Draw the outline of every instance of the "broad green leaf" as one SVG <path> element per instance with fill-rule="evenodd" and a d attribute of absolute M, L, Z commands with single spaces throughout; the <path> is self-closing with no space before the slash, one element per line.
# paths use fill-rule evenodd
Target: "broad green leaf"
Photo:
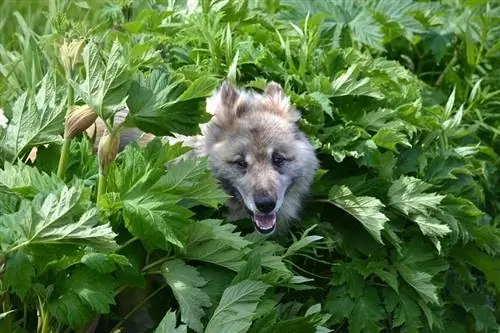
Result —
<path fill-rule="evenodd" d="M 54 294 L 49 301 L 49 308 L 58 320 L 67 323 L 74 328 L 86 323 L 94 311 L 98 313 L 105 314 L 109 313 L 111 305 L 115 304 L 114 298 L 115 282 L 110 275 L 102 274 L 87 268 L 82 267 L 76 269 L 67 276 L 61 276 L 54 291 Z"/>
<path fill-rule="evenodd" d="M 6 162 L 3 169 L 0 169 L 0 189 L 4 187 L 22 197 L 27 198 L 32 198 L 38 193 L 48 194 L 51 192 L 59 190 L 64 186 L 64 182 L 58 178 L 57 178 L 55 174 L 49 175 L 39 171 L 35 168 L 21 163 L 13 164 Z"/>
<path fill-rule="evenodd" d="M 438 219 L 431 217 L 419 215 L 414 218 L 414 221 L 418 224 L 420 229 L 424 235 L 428 236 L 443 237 L 451 232 L 451 230 L 448 226 L 441 223 Z"/>
<path fill-rule="evenodd" d="M 422 326 L 421 316 L 421 312 L 418 305 L 412 298 L 407 295 L 403 293 L 399 295 L 399 301 L 400 305 L 396 307 L 395 312 L 395 317 L 393 325 L 395 327 L 403 326 L 404 327 L 406 326 L 408 330 L 408 333 L 417 333 Z"/>
<path fill-rule="evenodd" d="M 28 153 L 30 148 L 49 143 L 60 142 L 62 138 L 59 134 L 63 131 L 64 125 L 64 118 L 66 111 L 66 98 L 59 94 L 55 79 L 51 73 L 47 73 L 41 82 L 37 94 L 33 98 L 26 92 L 19 96 L 12 108 L 12 118 L 0 142 L 0 153 L 13 162 L 17 158 L 23 154 Z"/>
<path fill-rule="evenodd" d="M 388 191 L 389 200 L 389 204 L 406 215 L 417 214 L 428 215 L 430 210 L 437 209 L 444 196 L 433 193 L 425 193 L 432 186 L 419 179 L 407 176 L 401 176 L 398 180 L 394 181 Z"/>
<path fill-rule="evenodd" d="M 200 106 L 202 99 L 208 96 L 216 88 L 217 82 L 213 76 L 207 75 L 201 77 L 189 84 L 170 73 L 158 70 L 154 70 L 148 77 L 139 72 L 133 81 L 129 94 L 130 96 L 127 102 L 131 115 L 131 123 L 146 131 L 159 135 L 165 135 L 174 132 L 184 134 L 195 134 L 198 130 L 197 125 L 207 119 L 207 115 L 205 114 Z"/>
<path fill-rule="evenodd" d="M 203 279 L 195 268 L 186 264 L 182 260 L 174 259 L 163 264 L 162 269 L 162 273 L 168 285 L 170 286 L 175 297 L 179 303 L 182 321 L 190 328 L 199 333 L 203 332 L 203 326 L 201 319 L 205 314 L 204 308 L 211 307 L 210 298 L 200 289 L 208 282 Z"/>
<path fill-rule="evenodd" d="M 96 252 L 91 252 L 83 255 L 81 259 L 81 263 L 95 270 L 100 273 L 110 273 L 116 270 L 118 265 L 131 265 L 126 257 L 121 255 L 115 254 L 108 254 Z"/>
<path fill-rule="evenodd" d="M 266 284 L 257 281 L 245 280 L 227 288 L 224 292 L 218 305 L 212 317 L 208 323 L 206 328 L 205 333 L 213 333 L 226 332 L 243 333 L 247 332 L 251 325 L 253 316 L 257 306 L 268 287 Z"/>
<path fill-rule="evenodd" d="M 356 197 L 352 193 L 347 186 L 335 186 L 330 190 L 329 197 L 329 201 L 333 204 L 342 209 L 360 221 L 365 228 L 379 243 L 383 244 L 380 231 L 384 229 L 384 225 L 389 219 L 381 211 L 385 206 L 376 198 L 364 196 Z"/>
<path fill-rule="evenodd" d="M 313 226 L 305 231 L 301 238 L 297 241 L 291 244 L 288 248 L 283 257 L 286 257 L 294 254 L 306 247 L 319 240 L 323 239 L 323 237 L 322 236 L 314 235 L 309 236 L 308 233 L 316 226 Z"/>
<path fill-rule="evenodd" d="M 172 311 L 167 311 L 167 312 L 156 329 L 155 329 L 154 333 L 187 333 L 187 327 L 188 326 L 184 325 L 177 326 L 176 311 L 170 312 Z"/>
<path fill-rule="evenodd" d="M 245 263 L 244 258 L 245 251 L 250 242 L 241 237 L 239 233 L 235 233 L 235 226 L 228 223 L 223 224 L 223 220 L 204 220 L 191 224 L 189 232 L 189 238 L 184 255 L 186 259 L 199 260 L 222 266 L 235 271 L 239 271 Z"/>
<path fill-rule="evenodd" d="M 101 224 L 98 218 L 98 211 L 94 208 L 83 211 L 80 206 L 83 196 L 82 189 L 75 187 L 68 188 L 64 187 L 58 195 L 52 194 L 45 196 L 38 194 L 31 203 L 27 201 L 22 201 L 19 211 L 12 214 L 0 216 L 0 233 L 3 247 L 8 252 L 36 246 L 41 251 L 55 251 L 57 246 L 68 245 L 77 247 L 83 245 L 106 251 L 115 250 L 116 246 L 114 239 L 116 235 L 108 224 Z"/>
<path fill-rule="evenodd" d="M 371 287 L 366 287 L 362 295 L 357 298 L 352 312 L 349 317 L 350 332 L 374 332 L 379 330 L 379 321 L 383 319 L 385 315 L 385 313 L 382 308 L 380 298 L 375 288 Z"/>
<path fill-rule="evenodd" d="M 100 48 L 92 38 L 84 48 L 82 55 L 86 74 L 85 81 L 80 85 L 74 86 L 85 102 L 103 119 L 111 119 L 114 113 L 125 104 L 130 83 L 131 74 L 128 66 L 123 57 L 123 49 L 118 40 L 115 40 L 108 55 L 105 63 L 102 61 Z"/>
<path fill-rule="evenodd" d="M 22 253 L 15 253 L 12 255 L 7 257 L 6 264 L 5 274 L 3 278 L 3 282 L 7 285 L 6 286 L 11 288 L 11 290 L 22 298 L 24 298 L 31 287 L 35 276 L 35 269 L 32 262 L 28 256 Z"/>
<path fill-rule="evenodd" d="M 366 77 L 358 80 L 357 67 L 358 66 L 354 65 L 349 67 L 346 72 L 339 75 L 334 80 L 331 84 L 331 89 L 330 93 L 332 97 L 351 96 L 366 96 L 371 97 L 377 99 L 383 99 L 384 95 L 376 90 L 376 89 L 371 83 L 370 79 Z"/>
<path fill-rule="evenodd" d="M 403 264 L 397 264 L 397 268 L 399 272 L 405 281 L 418 292 L 423 299 L 428 302 L 439 304 L 439 300 L 437 292 L 438 288 L 435 284 L 432 283 L 432 275 L 426 272 L 421 271 L 417 271 Z"/>
<path fill-rule="evenodd" d="M 157 190 L 171 195 L 180 199 L 186 199 L 193 200 L 202 204 L 216 208 L 220 204 L 230 197 L 224 192 L 215 179 L 210 173 L 206 159 L 198 159 L 192 158 L 190 159 L 182 160 L 168 168 L 166 173 L 153 188 L 153 191 Z"/>
<path fill-rule="evenodd" d="M 136 236 L 157 248 L 167 250 L 170 243 L 182 248 L 186 242 L 190 219 L 193 213 L 179 205 L 168 196 L 161 196 L 145 195 L 134 199 L 128 199 L 123 202 L 123 215 L 126 228 L 135 236 Z"/>
<path fill-rule="evenodd" d="M 397 145 L 399 144 L 408 147 L 412 147 L 408 140 L 405 134 L 387 128 L 383 128 L 374 135 L 372 139 L 377 145 L 377 146 L 385 148 L 390 150 L 396 153 L 398 152 Z"/>

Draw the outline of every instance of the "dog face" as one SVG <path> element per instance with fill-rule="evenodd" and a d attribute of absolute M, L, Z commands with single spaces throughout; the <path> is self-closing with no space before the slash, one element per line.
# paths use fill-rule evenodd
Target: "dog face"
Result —
<path fill-rule="evenodd" d="M 292 108 L 290 102 L 278 84 L 270 83 L 262 94 L 239 90 L 225 82 L 207 101 L 207 111 L 213 114 L 212 120 L 201 129 L 204 139 L 204 149 L 214 176 L 220 180 L 224 188 L 233 198 L 234 214 L 238 216 L 245 214 L 251 217 L 257 230 L 261 233 L 268 234 L 291 219 L 296 219 L 304 196 L 308 194 L 318 163 L 314 150 L 304 135 L 297 126 L 296 122 L 300 115 Z"/>

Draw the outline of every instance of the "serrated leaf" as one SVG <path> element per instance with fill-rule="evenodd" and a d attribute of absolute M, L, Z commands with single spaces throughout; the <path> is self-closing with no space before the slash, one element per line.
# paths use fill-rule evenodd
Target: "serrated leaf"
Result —
<path fill-rule="evenodd" d="M 168 249 L 168 242 L 183 249 L 186 239 L 191 217 L 193 213 L 185 208 L 176 204 L 171 198 L 151 195 L 144 195 L 144 196 L 132 199 L 128 199 L 123 202 L 123 215 L 126 227 L 132 234 L 147 242 L 153 246 L 164 250 Z"/>
<path fill-rule="evenodd" d="M 330 190 L 329 197 L 329 201 L 333 204 L 342 209 L 360 221 L 365 228 L 379 243 L 383 244 L 380 231 L 384 229 L 384 224 L 389 220 L 381 211 L 384 206 L 381 201 L 375 198 L 366 196 L 356 197 L 352 193 L 347 186 L 335 186 Z"/>
<path fill-rule="evenodd" d="M 296 253 L 302 249 L 319 240 L 323 239 L 323 237 L 322 236 L 314 235 L 309 236 L 308 233 L 316 226 L 313 226 L 305 231 L 301 238 L 297 241 L 291 244 L 288 248 L 283 257 L 286 257 L 292 255 Z"/>
<path fill-rule="evenodd" d="M 416 290 L 423 299 L 428 302 L 439 304 L 439 300 L 437 292 L 438 289 L 437 286 L 432 283 L 432 275 L 426 272 L 414 270 L 403 264 L 397 264 L 397 268 L 399 272 L 405 281 Z"/>
<path fill-rule="evenodd" d="M 106 63 L 102 62 L 99 46 L 91 39 L 88 44 L 84 47 L 82 56 L 86 73 L 85 81 L 80 85 L 75 85 L 75 87 L 85 102 L 103 119 L 111 119 L 115 111 L 124 105 L 129 87 L 131 74 L 129 70 L 129 67 L 123 58 L 123 50 L 118 40 L 115 40 L 107 56 Z"/>
<path fill-rule="evenodd" d="M 80 245 L 88 246 L 105 251 L 117 249 L 114 239 L 116 235 L 108 224 L 101 224 L 98 219 L 98 211 L 92 207 L 83 213 L 80 206 L 83 194 L 82 189 L 75 187 L 68 188 L 64 187 L 58 195 L 52 194 L 46 196 L 39 194 L 35 197 L 32 203 L 24 200 L 18 212 L 12 214 L 0 216 L 0 233 L 3 247 L 8 251 L 13 251 L 28 247 L 38 247 L 42 249 L 54 251 L 60 245 L 71 245 L 76 247 Z"/>
<path fill-rule="evenodd" d="M 55 175 L 56 174 L 49 175 L 40 171 L 34 167 L 31 167 L 21 163 L 13 164 L 6 162 L 3 169 L 0 169 L 0 189 L 3 187 L 11 191 L 24 198 L 32 198 L 38 193 L 48 194 L 49 193 L 60 189 L 64 186 L 64 182 Z"/>
<path fill-rule="evenodd" d="M 425 193 L 431 186 L 419 179 L 407 176 L 401 176 L 398 180 L 394 181 L 388 191 L 390 205 L 394 207 L 406 215 L 417 214 L 428 215 L 430 210 L 437 209 L 444 196 L 433 193 Z"/>
<path fill-rule="evenodd" d="M 84 254 L 81 259 L 81 263 L 95 270 L 100 273 L 110 273 L 116 270 L 118 265 L 130 265 L 127 257 L 116 254 L 107 254 L 95 252 Z"/>
<path fill-rule="evenodd" d="M 179 303 L 182 321 L 190 328 L 199 333 L 203 332 L 203 325 L 200 319 L 206 314 L 204 309 L 211 306 L 210 298 L 200 289 L 208 282 L 201 277 L 197 270 L 193 267 L 185 264 L 182 260 L 176 259 L 166 262 L 162 267 L 162 273 L 168 285 L 170 286 L 175 297 Z"/>
<path fill-rule="evenodd" d="M 257 306 L 268 287 L 266 284 L 256 281 L 245 280 L 227 288 L 224 292 L 219 303 L 206 327 L 205 333 L 217 333 L 222 332 L 243 333 L 247 332 L 251 325 L 253 316 Z"/>
<path fill-rule="evenodd" d="M 178 77 L 174 77 L 171 73 L 157 70 L 154 70 L 149 77 L 145 77 L 142 73 L 138 73 L 132 84 L 129 94 L 130 96 L 127 102 L 130 110 L 132 123 L 144 130 L 159 135 L 165 135 L 173 132 L 185 134 L 196 134 L 198 124 L 206 120 L 206 115 L 200 107 L 199 102 L 210 94 L 217 84 L 217 80 L 211 75 L 204 75 L 188 85 Z"/>
<path fill-rule="evenodd" d="M 114 295 L 115 282 L 110 275 L 102 274 L 98 273 L 93 270 L 81 267 L 74 270 L 69 276 L 65 276 L 61 278 L 56 286 L 55 294 L 49 302 L 49 308 L 58 320 L 69 324 L 72 328 L 76 328 L 81 325 L 86 323 L 91 316 L 93 311 L 104 314 L 109 313 L 110 305 L 115 304 Z"/>
<path fill-rule="evenodd" d="M 371 83 L 370 79 L 366 77 L 358 80 L 357 77 L 357 65 L 353 65 L 348 68 L 346 72 L 338 75 L 335 79 L 331 84 L 330 94 L 332 97 L 351 96 L 364 96 L 371 97 L 375 99 L 383 99 L 384 95 L 376 90 Z"/>
<path fill-rule="evenodd" d="M 398 327 L 402 325 L 406 326 L 409 333 L 417 333 L 422 326 L 421 318 L 421 312 L 419 308 L 417 303 L 411 298 L 405 294 L 400 294 L 399 299 L 400 306 L 396 308 L 394 318 L 393 327 Z"/>
<path fill-rule="evenodd" d="M 406 135 L 400 132 L 397 132 L 391 129 L 387 128 L 382 128 L 373 136 L 372 140 L 377 144 L 377 146 L 385 148 L 390 150 L 396 153 L 398 152 L 397 146 L 398 144 L 407 147 L 411 147 L 411 146 Z"/>
<path fill-rule="evenodd" d="M 419 215 L 412 219 L 418 224 L 420 229 L 424 235 L 429 236 L 443 237 L 451 232 L 451 230 L 448 226 L 443 224 L 437 219 L 432 217 Z"/>
<path fill-rule="evenodd" d="M 185 325 L 181 325 L 177 326 L 176 311 L 167 311 L 167 312 L 156 329 L 155 329 L 154 333 L 187 333 L 187 326 Z"/>
<path fill-rule="evenodd" d="M 47 73 L 41 81 L 39 90 L 34 98 L 30 97 L 27 92 L 23 93 L 16 101 L 12 108 L 12 118 L 0 143 L 0 151 L 4 156 L 13 161 L 23 153 L 27 153 L 29 148 L 48 143 L 60 142 L 62 138 L 59 134 L 63 131 L 64 117 L 66 110 L 66 98 L 58 94 L 55 79 L 51 73 Z"/>
<path fill-rule="evenodd" d="M 207 159 L 192 158 L 180 161 L 168 168 L 167 172 L 152 189 L 153 191 L 157 190 L 171 195 L 180 199 L 190 199 L 205 205 L 210 206 L 215 208 L 230 197 L 224 192 L 210 172 L 208 168 Z"/>
<path fill-rule="evenodd" d="M 5 274 L 2 279 L 6 286 L 11 288 L 12 291 L 22 298 L 24 298 L 32 285 L 32 280 L 35 276 L 35 269 L 32 262 L 28 256 L 22 253 L 15 253 L 12 255 L 7 257 L 6 264 Z"/>
<path fill-rule="evenodd" d="M 199 260 L 219 265 L 238 272 L 245 263 L 243 259 L 245 252 L 245 248 L 251 243 L 234 231 L 237 227 L 229 223 L 225 223 L 221 220 L 208 219 L 194 223 L 190 226 L 188 243 L 184 255 L 186 259 Z"/>

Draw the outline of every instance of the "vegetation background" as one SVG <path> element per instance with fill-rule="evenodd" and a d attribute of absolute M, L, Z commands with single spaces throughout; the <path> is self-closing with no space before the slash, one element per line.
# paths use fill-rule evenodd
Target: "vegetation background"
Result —
<path fill-rule="evenodd" d="M 0 122 L 0 332 L 117 332 L 147 306 L 152 322 L 147 332 L 461 332 L 499 332 L 500 250 L 499 114 L 500 100 L 500 7 L 496 1 L 330 0 L 217 0 L 183 1 L 77 0 L 21 1 L 5 0 L 0 3 L 0 105 L 7 120 Z M 137 127 L 158 135 L 198 133 L 198 124 L 207 120 L 203 101 L 224 78 L 260 90 L 269 79 L 280 83 L 303 114 L 301 126 L 314 143 L 322 164 L 301 221 L 283 238 L 266 239 L 253 234 L 250 223 L 225 224 L 221 205 L 226 197 L 208 173 L 204 159 L 174 162 L 186 149 L 155 140 L 144 148 L 132 144 L 114 158 L 115 136 L 125 127 Z M 92 138 L 81 133 L 95 113 L 105 119 L 110 133 L 99 153 L 94 155 Z M 113 123 L 113 113 L 125 104 L 132 112 L 122 127 Z M 140 297 L 127 297 L 134 286 Z M 28 157 L 36 146 L 36 160 Z"/>

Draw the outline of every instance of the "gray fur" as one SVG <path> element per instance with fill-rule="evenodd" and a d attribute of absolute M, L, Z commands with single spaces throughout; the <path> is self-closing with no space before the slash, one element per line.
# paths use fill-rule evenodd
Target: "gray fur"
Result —
<path fill-rule="evenodd" d="M 202 134 L 194 146 L 199 156 L 208 156 L 209 165 L 215 177 L 220 180 L 230 194 L 234 196 L 228 203 L 230 210 L 230 221 L 258 213 L 254 200 L 255 195 L 262 192 L 277 197 L 277 204 L 273 211 L 277 216 L 277 229 L 283 229 L 289 222 L 298 218 L 304 197 L 308 195 L 318 164 L 313 147 L 296 125 L 299 113 L 292 107 L 278 83 L 270 83 L 262 94 L 239 90 L 226 83 L 207 100 L 207 111 L 213 114 L 211 121 L 202 126 Z M 272 164 L 272 152 L 278 152 L 287 159 L 279 169 Z M 244 171 L 232 162 L 242 157 L 249 166 Z"/>

